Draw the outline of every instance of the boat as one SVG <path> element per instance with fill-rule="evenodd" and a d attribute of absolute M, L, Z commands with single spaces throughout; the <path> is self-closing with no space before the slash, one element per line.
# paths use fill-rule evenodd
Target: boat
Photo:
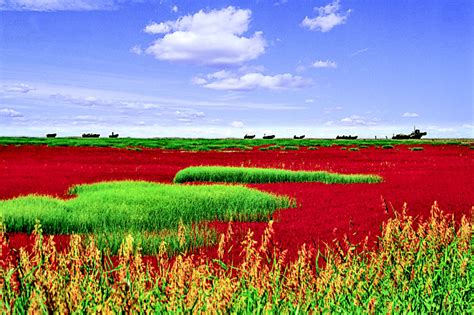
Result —
<path fill-rule="evenodd" d="M 50 134 L 46 134 L 46 137 L 49 138 L 54 138 L 58 135 L 56 133 L 52 133 Z"/>
<path fill-rule="evenodd" d="M 341 136 L 337 135 L 336 139 L 352 140 L 354 140 L 358 138 L 358 136 L 347 135 L 349 136 L 343 135 Z"/>
<path fill-rule="evenodd" d="M 109 135 L 109 138 L 118 138 L 119 136 L 119 134 L 115 134 L 113 131 L 111 135 Z"/>
<path fill-rule="evenodd" d="M 255 138 L 255 134 L 253 135 L 251 135 L 245 134 L 244 139 L 254 139 Z"/>
<path fill-rule="evenodd" d="M 401 134 L 393 135 L 392 139 L 398 140 L 403 139 L 420 139 L 424 136 L 427 135 L 427 132 L 422 132 L 418 129 L 413 128 L 415 130 L 408 135 L 406 134 Z"/>
<path fill-rule="evenodd" d="M 268 135 L 264 134 L 263 139 L 274 139 L 275 137 L 275 135 Z"/>
<path fill-rule="evenodd" d="M 100 136 L 100 134 L 86 133 L 82 134 L 82 137 L 85 138 L 99 138 Z"/>
<path fill-rule="evenodd" d="M 298 136 L 294 135 L 293 139 L 304 139 L 305 137 L 305 135 Z"/>

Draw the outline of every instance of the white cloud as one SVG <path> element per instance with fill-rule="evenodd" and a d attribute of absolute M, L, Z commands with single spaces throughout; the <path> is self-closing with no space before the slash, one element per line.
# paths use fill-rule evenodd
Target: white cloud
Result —
<path fill-rule="evenodd" d="M 300 88 L 311 85 L 310 81 L 299 76 L 295 76 L 289 73 L 273 75 L 266 75 L 254 72 L 255 73 L 247 73 L 241 76 L 234 75 L 224 78 L 211 81 L 203 85 L 206 88 L 218 90 L 231 90 L 242 91 L 260 89 L 278 90 Z"/>
<path fill-rule="evenodd" d="M 237 128 L 244 128 L 245 126 L 243 122 L 241 121 L 233 121 L 231 124 L 232 127 Z"/>
<path fill-rule="evenodd" d="M 174 112 L 175 116 L 179 118 L 177 119 L 180 121 L 191 121 L 201 119 L 205 117 L 205 113 L 201 111 L 197 111 L 192 109 L 179 109 Z"/>
<path fill-rule="evenodd" d="M 462 127 L 465 128 L 470 129 L 474 129 L 474 125 L 472 124 L 463 124 Z"/>
<path fill-rule="evenodd" d="M 380 119 L 374 118 L 369 118 L 361 116 L 355 115 L 351 115 L 353 116 L 343 118 L 339 121 L 345 125 L 349 125 L 353 126 L 357 125 L 366 126 L 371 126 L 376 125 L 379 120 Z"/>
<path fill-rule="evenodd" d="M 262 65 L 242 65 L 238 70 L 239 73 L 244 73 L 259 72 L 263 72 L 266 70 L 264 66 Z"/>
<path fill-rule="evenodd" d="M 4 84 L 3 89 L 5 92 L 22 93 L 27 93 L 33 90 L 35 90 L 36 89 L 32 87 L 27 84 L 21 83 L 17 84 L 9 85 L 5 85 Z"/>
<path fill-rule="evenodd" d="M 342 106 L 337 106 L 333 107 L 328 107 L 324 108 L 324 113 L 328 114 L 334 112 L 340 111 L 344 109 L 343 108 Z"/>
<path fill-rule="evenodd" d="M 80 11 L 103 10 L 108 10 L 116 8 L 117 0 L 5 0 L 0 2 L 0 10 L 9 11 Z"/>
<path fill-rule="evenodd" d="M 206 12 L 202 10 L 192 15 L 183 16 L 174 21 L 169 21 L 158 23 L 152 23 L 146 26 L 144 31 L 151 34 L 166 34 L 157 40 L 145 51 L 160 60 L 208 65 L 228 65 L 239 64 L 256 58 L 265 52 L 266 44 L 261 32 L 255 32 L 250 38 L 243 35 L 248 29 L 252 11 L 239 9 L 230 6 L 220 10 L 214 10 Z"/>
<path fill-rule="evenodd" d="M 314 99 L 307 99 L 306 98 L 305 103 L 314 103 Z"/>
<path fill-rule="evenodd" d="M 133 46 L 130 50 L 130 52 L 135 54 L 137 55 L 141 55 L 143 52 L 142 48 L 138 45 Z"/>
<path fill-rule="evenodd" d="M 306 69 L 307 68 L 303 65 L 298 65 L 295 70 L 296 72 L 300 73 L 305 71 Z"/>
<path fill-rule="evenodd" d="M 328 60 L 324 61 L 323 60 L 320 60 L 313 62 L 312 67 L 317 68 L 337 68 L 337 63 L 333 61 Z"/>
<path fill-rule="evenodd" d="M 5 117 L 16 118 L 23 117 L 23 115 L 19 112 L 12 109 L 6 108 L 2 108 L 4 109 L 0 109 L 0 117 Z"/>
<path fill-rule="evenodd" d="M 406 112 L 401 116 L 406 117 L 419 117 L 419 114 L 418 114 L 414 112 Z"/>
<path fill-rule="evenodd" d="M 178 6 L 176 5 L 174 5 L 171 10 L 172 12 L 177 13 L 178 11 Z"/>
<path fill-rule="evenodd" d="M 356 51 L 349 55 L 351 58 L 361 54 L 368 51 L 370 49 L 368 48 L 362 48 L 364 49 L 360 49 Z"/>
<path fill-rule="evenodd" d="M 314 9 L 319 13 L 316 17 L 310 18 L 306 16 L 302 22 L 301 25 L 315 31 L 327 32 L 336 26 L 345 23 L 349 14 L 350 14 L 351 10 L 349 10 L 344 13 L 339 13 L 340 6 L 339 1 L 340 0 L 336 0 L 331 3 L 325 6 Z"/>
<path fill-rule="evenodd" d="M 196 76 L 191 79 L 191 83 L 197 85 L 203 85 L 207 83 L 208 81 L 205 79 L 201 77 Z"/>
<path fill-rule="evenodd" d="M 216 79 L 220 80 L 228 78 L 232 76 L 232 73 L 229 71 L 225 70 L 221 70 L 207 75 L 207 78 L 210 79 Z"/>

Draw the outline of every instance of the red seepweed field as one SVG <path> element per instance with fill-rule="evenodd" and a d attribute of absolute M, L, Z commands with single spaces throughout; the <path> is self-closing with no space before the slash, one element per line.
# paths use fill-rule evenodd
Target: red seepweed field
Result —
<path fill-rule="evenodd" d="M 345 235 L 354 243 L 369 235 L 373 241 L 379 233 L 381 224 L 388 218 L 384 204 L 399 210 L 406 201 L 410 215 L 427 217 L 432 203 L 437 200 L 440 208 L 460 219 L 462 215 L 471 215 L 474 198 L 474 153 L 468 146 L 442 145 L 423 145 L 424 151 L 411 151 L 407 145 L 399 145 L 392 149 L 369 147 L 357 151 L 341 150 L 340 146 L 322 147 L 317 150 L 309 150 L 304 147 L 294 151 L 261 151 L 256 148 L 252 151 L 200 152 L 154 149 L 132 150 L 108 148 L 72 147 L 14 146 L 0 147 L 0 199 L 7 199 L 29 194 L 45 194 L 66 198 L 67 191 L 72 185 L 104 181 L 128 179 L 170 183 L 178 171 L 189 166 L 202 165 L 216 165 L 281 168 L 292 170 L 323 170 L 344 173 L 376 174 L 383 177 L 383 183 L 372 184 L 275 183 L 247 185 L 268 192 L 290 196 L 296 200 L 298 207 L 279 211 L 274 214 L 275 241 L 293 255 L 303 243 L 321 246 Z M 266 223 L 244 223 L 234 222 L 234 229 L 244 234 L 248 228 L 255 230 L 257 236 L 265 229 Z M 13 234 L 11 238 L 10 246 L 22 246 L 26 236 Z M 222 232 L 227 227 L 227 223 L 216 223 Z"/>
<path fill-rule="evenodd" d="M 90 147 L 0 146 L 0 199 L 7 200 L 30 194 L 47 195 L 69 200 L 75 198 L 67 192 L 74 185 L 108 181 L 139 180 L 171 184 L 179 171 L 190 166 L 227 166 L 269 168 L 310 171 L 327 171 L 345 174 L 372 174 L 384 179 L 379 183 L 329 184 L 314 182 L 287 182 L 244 185 L 258 190 L 289 197 L 296 202 L 296 207 L 274 211 L 272 226 L 265 222 L 232 222 L 233 238 L 221 237 L 217 244 L 199 249 L 196 256 L 182 255 L 164 259 L 162 255 L 143 257 L 131 250 L 129 240 L 124 240 L 118 256 L 112 257 L 115 273 L 110 272 L 101 253 L 94 247 L 82 247 L 75 236 L 55 235 L 53 243 L 40 244 L 38 234 L 10 233 L 3 234 L 1 284 L 5 291 L 0 310 L 37 309 L 42 305 L 50 311 L 77 311 L 96 312 L 98 307 L 106 311 L 142 312 L 147 310 L 215 312 L 231 311 L 320 312 L 360 311 L 369 312 L 399 312 L 404 309 L 429 312 L 445 310 L 464 311 L 473 306 L 472 257 L 472 217 L 474 202 L 474 152 L 469 146 L 453 145 L 418 145 L 423 150 L 413 151 L 410 145 L 397 145 L 391 148 L 372 146 L 352 150 L 336 145 L 311 150 L 303 146 L 295 150 L 229 150 L 200 152 L 143 148 L 138 150 Z M 340 244 L 347 240 L 352 244 L 362 242 L 368 236 L 368 249 L 358 258 L 351 247 L 345 247 L 346 254 L 338 254 Z M 209 225 L 225 235 L 229 223 L 213 221 Z M 319 248 L 324 251 L 327 244 L 335 251 L 323 259 L 314 251 Z M 447 221 L 435 211 L 429 212 L 435 202 L 450 217 Z M 21 285 L 10 285 L 9 278 L 15 271 Z M 98 294 L 103 294 L 102 301 L 86 302 Z M 420 230 L 411 226 L 412 222 L 424 222 Z M 406 215 L 399 216 L 405 202 L 407 206 Z M 151 263 L 151 271 L 145 271 L 143 263 Z M 27 304 L 28 298 L 37 302 Z"/>

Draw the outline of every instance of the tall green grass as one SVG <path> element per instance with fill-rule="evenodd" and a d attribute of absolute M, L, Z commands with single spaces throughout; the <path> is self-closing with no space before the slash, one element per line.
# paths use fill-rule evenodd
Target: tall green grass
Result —
<path fill-rule="evenodd" d="M 118 247 L 125 231 L 136 235 L 144 233 L 142 237 L 143 243 L 159 245 L 163 238 L 163 232 L 174 234 L 182 223 L 190 232 L 201 235 L 193 238 L 191 233 L 188 238 L 202 243 L 201 239 L 209 237 L 200 233 L 204 230 L 194 227 L 201 222 L 217 220 L 224 221 L 234 220 L 241 221 L 266 221 L 276 209 L 292 207 L 295 203 L 286 197 L 278 196 L 241 186 L 219 185 L 202 185 L 196 186 L 161 184 L 139 181 L 123 181 L 119 182 L 106 182 L 88 185 L 74 186 L 69 192 L 78 196 L 67 201 L 46 196 L 30 195 L 0 202 L 0 214 L 9 232 L 22 232 L 31 233 L 38 219 L 41 222 L 44 232 L 50 234 L 93 233 L 100 236 L 104 244 L 108 242 Z M 110 235 L 108 240 L 104 235 Z M 149 251 L 153 252 L 152 245 Z"/>
<path fill-rule="evenodd" d="M 346 174 L 332 173 L 324 171 L 294 171 L 279 169 L 263 168 L 228 167 L 218 166 L 200 166 L 196 167 L 189 167 L 182 170 L 177 173 L 174 179 L 174 183 L 199 182 L 212 182 L 235 183 L 264 183 L 287 182 L 320 182 L 329 184 L 338 183 L 348 184 L 355 183 L 374 183 L 381 182 L 382 178 L 378 175 Z"/>

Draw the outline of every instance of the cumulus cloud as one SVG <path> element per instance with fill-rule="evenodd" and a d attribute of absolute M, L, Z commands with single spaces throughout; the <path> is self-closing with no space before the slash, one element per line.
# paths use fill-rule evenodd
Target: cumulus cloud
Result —
<path fill-rule="evenodd" d="M 164 34 L 164 36 L 158 39 L 145 50 L 159 60 L 216 66 L 217 65 L 231 65 L 240 64 L 256 58 L 265 52 L 266 44 L 261 32 L 256 32 L 247 38 L 244 34 L 248 31 L 252 10 L 237 9 L 230 6 L 220 10 L 200 11 L 192 15 L 183 16 L 174 21 L 168 21 L 148 24 L 143 31 L 150 34 Z"/>
<path fill-rule="evenodd" d="M 349 10 L 344 13 L 339 13 L 340 5 L 340 0 L 336 0 L 331 3 L 325 6 L 314 9 L 319 13 L 316 17 L 310 18 L 306 16 L 300 25 L 314 31 L 328 32 L 336 26 L 340 25 L 345 23 L 349 14 L 350 14 L 351 10 Z"/>
<path fill-rule="evenodd" d="M 418 114 L 414 112 L 406 112 L 401 116 L 405 117 L 409 117 L 411 118 L 415 117 L 419 117 L 419 114 Z"/>
<path fill-rule="evenodd" d="M 234 74 L 226 71 L 225 75 L 221 73 L 216 77 L 217 72 L 208 77 L 209 80 L 203 79 L 200 84 L 207 88 L 217 90 L 223 90 L 246 91 L 258 89 L 280 90 L 285 89 L 292 89 L 305 87 L 311 85 L 310 81 L 299 76 L 295 76 L 289 73 L 273 75 L 265 75 L 261 73 L 255 72 L 248 73 L 241 75 Z"/>
<path fill-rule="evenodd" d="M 108 10 L 116 8 L 117 1 L 113 0 L 4 0 L 0 2 L 0 10 L 9 11 L 77 11 Z"/>
<path fill-rule="evenodd" d="M 23 117 L 23 115 L 19 112 L 12 109 L 7 108 L 4 108 L 0 109 L 0 117 L 4 117 L 15 118 Z"/>
<path fill-rule="evenodd" d="M 325 61 L 321 60 L 317 60 L 319 61 L 315 61 L 312 65 L 312 67 L 317 68 L 337 68 L 337 63 L 333 61 L 327 60 Z"/>
<path fill-rule="evenodd" d="M 178 11 L 178 6 L 176 5 L 174 5 L 171 10 L 172 12 L 177 13 Z"/>
<path fill-rule="evenodd" d="M 244 124 L 242 121 L 233 121 L 231 124 L 232 127 L 237 128 L 244 128 L 245 125 Z"/>
<path fill-rule="evenodd" d="M 35 90 L 36 89 L 32 87 L 27 84 L 21 83 L 19 84 L 9 85 L 5 85 L 4 84 L 3 89 L 5 92 L 20 93 L 27 93 L 33 90 Z"/>

